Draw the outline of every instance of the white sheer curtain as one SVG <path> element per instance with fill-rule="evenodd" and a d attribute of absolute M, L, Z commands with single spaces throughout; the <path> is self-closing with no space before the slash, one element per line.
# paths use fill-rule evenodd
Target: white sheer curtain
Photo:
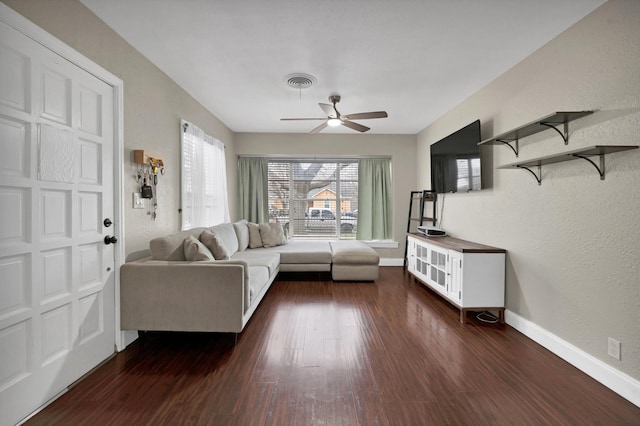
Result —
<path fill-rule="evenodd" d="M 224 144 L 220 141 L 208 135 L 201 129 L 189 122 L 181 120 L 181 141 L 182 149 L 181 184 L 182 230 L 203 226 L 211 226 L 231 220 L 229 215 Z"/>

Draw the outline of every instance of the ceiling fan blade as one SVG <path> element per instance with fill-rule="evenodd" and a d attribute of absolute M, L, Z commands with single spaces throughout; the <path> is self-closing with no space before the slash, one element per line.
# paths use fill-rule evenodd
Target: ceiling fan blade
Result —
<path fill-rule="evenodd" d="M 328 116 L 335 116 L 337 115 L 336 110 L 335 110 L 333 105 L 329 104 L 321 103 L 317 104 L 320 106 L 327 115 Z"/>
<path fill-rule="evenodd" d="M 383 118 L 387 118 L 388 116 L 387 112 L 385 111 L 378 111 L 374 112 L 356 113 L 354 114 L 344 115 L 341 117 L 348 119 L 366 119 Z"/>
<path fill-rule="evenodd" d="M 342 125 L 350 128 L 357 131 L 361 132 L 365 132 L 369 130 L 370 130 L 370 128 L 357 123 L 346 120 L 342 120 Z"/>
<path fill-rule="evenodd" d="M 326 121 L 320 125 L 309 132 L 312 134 L 314 134 L 318 133 L 328 126 L 326 122 Z"/>
<path fill-rule="evenodd" d="M 282 118 L 279 120 L 284 121 L 295 121 L 312 120 L 326 120 L 326 118 Z"/>

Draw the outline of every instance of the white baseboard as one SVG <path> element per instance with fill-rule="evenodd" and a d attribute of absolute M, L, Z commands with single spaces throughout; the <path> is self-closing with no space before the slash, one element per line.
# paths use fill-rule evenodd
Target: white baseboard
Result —
<path fill-rule="evenodd" d="M 399 266 L 403 267 L 404 263 L 402 258 L 381 258 L 379 262 L 379 266 Z"/>
<path fill-rule="evenodd" d="M 134 342 L 138 337 L 138 332 L 133 330 L 122 330 L 120 336 L 120 340 L 122 344 L 122 346 L 117 348 L 119 352 L 124 350 L 127 346 Z"/>
<path fill-rule="evenodd" d="M 640 408 L 640 381 L 635 379 L 587 353 L 530 321 L 506 309 L 505 314 L 505 321 L 509 325 L 582 371 Z"/>

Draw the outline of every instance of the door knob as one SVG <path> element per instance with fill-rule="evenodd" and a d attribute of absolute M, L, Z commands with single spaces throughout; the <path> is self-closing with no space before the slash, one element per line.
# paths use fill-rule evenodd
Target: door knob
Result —
<path fill-rule="evenodd" d="M 117 243 L 118 240 L 117 239 L 115 236 L 105 236 L 104 241 L 104 243 L 108 245 L 109 244 L 113 244 Z"/>
<path fill-rule="evenodd" d="M 109 218 L 105 218 L 107 219 L 104 219 L 103 223 L 105 227 L 110 227 L 113 223 Z"/>

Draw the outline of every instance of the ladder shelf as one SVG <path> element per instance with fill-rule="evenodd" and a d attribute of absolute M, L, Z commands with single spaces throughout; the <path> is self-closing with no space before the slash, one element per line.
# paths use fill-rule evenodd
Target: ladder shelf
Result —
<path fill-rule="evenodd" d="M 437 220 L 437 193 L 432 190 L 419 190 L 410 192 L 410 197 L 408 218 L 407 225 L 407 233 L 412 233 L 417 231 L 417 227 L 422 225 L 426 222 L 431 222 L 432 226 L 436 226 Z M 405 239 L 405 250 L 404 254 L 403 267 L 407 266 L 408 239 Z M 432 204 L 431 216 L 425 215 L 425 208 L 428 203 Z"/>

